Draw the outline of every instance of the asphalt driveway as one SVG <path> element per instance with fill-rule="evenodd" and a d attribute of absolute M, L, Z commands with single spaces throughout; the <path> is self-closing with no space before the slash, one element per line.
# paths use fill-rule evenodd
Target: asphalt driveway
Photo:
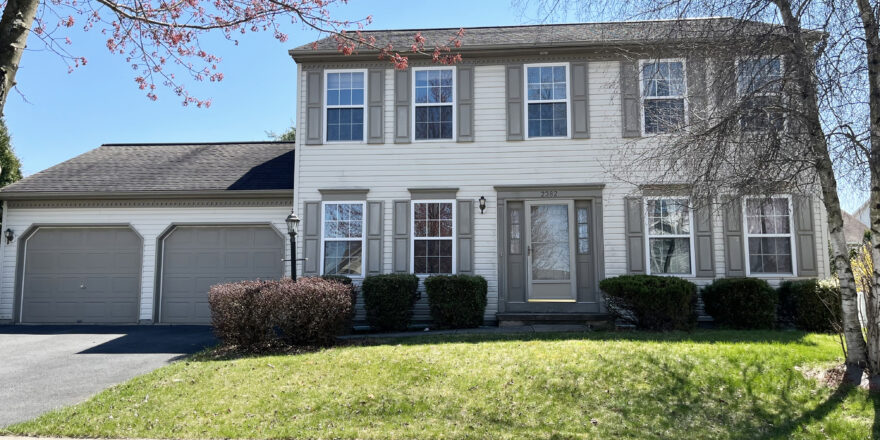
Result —
<path fill-rule="evenodd" d="M 30 419 L 50 410 L 80 402 L 108 387 L 153 370 L 216 343 L 209 326 L 13 326 L 0 326 L 0 403 L 0 427 Z"/>

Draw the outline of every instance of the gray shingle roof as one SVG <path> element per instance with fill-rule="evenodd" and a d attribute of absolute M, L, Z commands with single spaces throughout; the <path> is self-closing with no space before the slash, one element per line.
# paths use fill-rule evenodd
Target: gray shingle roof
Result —
<path fill-rule="evenodd" d="M 844 235 L 848 244 L 862 243 L 864 239 L 865 231 L 869 230 L 869 227 L 863 223 L 855 216 L 845 211 L 841 210 L 841 212 L 843 219 L 843 225 Z"/>
<path fill-rule="evenodd" d="M 107 144 L 35 174 L 0 190 L 0 197 L 23 193 L 32 194 L 47 192 L 93 193 L 120 193 L 170 191 L 242 191 L 290 190 L 293 185 L 294 144 L 289 142 L 247 143 L 188 144 Z"/>
<path fill-rule="evenodd" d="M 779 29 L 777 25 L 753 21 L 744 21 L 728 17 L 663 20 L 510 26 L 464 28 L 461 51 L 465 53 L 468 49 L 505 48 L 517 47 L 522 48 L 565 46 L 586 46 L 633 43 L 645 43 L 675 40 L 713 40 L 724 39 L 734 35 L 742 35 L 743 31 L 752 35 L 759 35 Z M 458 28 L 418 29 L 362 31 L 364 38 L 375 37 L 380 44 L 391 42 L 396 50 L 407 51 L 413 42 L 415 33 L 420 31 L 430 44 L 444 43 L 456 34 Z M 337 43 L 332 36 L 316 41 L 316 48 L 312 43 L 300 46 L 290 51 L 293 56 L 337 51 Z"/>

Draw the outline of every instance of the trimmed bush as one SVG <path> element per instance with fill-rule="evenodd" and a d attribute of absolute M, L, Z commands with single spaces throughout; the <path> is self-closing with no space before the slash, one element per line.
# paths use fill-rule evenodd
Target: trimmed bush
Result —
<path fill-rule="evenodd" d="M 839 284 L 831 280 L 826 280 L 806 279 L 808 280 L 785 281 L 779 287 L 780 317 L 781 321 L 792 324 L 799 329 L 807 331 L 835 333 L 842 325 L 842 315 Z"/>
<path fill-rule="evenodd" d="M 607 307 L 613 318 L 632 323 L 640 329 L 653 330 L 692 330 L 696 325 L 696 296 L 697 289 L 694 284 L 681 278 L 662 276 L 640 275 L 625 275 L 606 279 L 600 282 L 600 287 L 605 294 Z"/>
<path fill-rule="evenodd" d="M 429 303 L 432 320 L 439 328 L 470 328 L 477 327 L 482 324 L 487 302 L 487 281 L 481 276 L 459 275 L 436 275 L 427 278 L 424 283 Z"/>
<path fill-rule="evenodd" d="M 356 306 L 357 302 L 358 287 L 350 277 L 342 275 L 322 275 L 321 278 L 325 280 L 341 283 L 349 287 L 351 298 L 351 303 Z M 346 329 L 351 329 L 356 311 L 356 307 L 353 307 L 349 316 L 349 321 L 346 326 Z"/>
<path fill-rule="evenodd" d="M 719 326 L 741 329 L 765 329 L 773 327 L 776 319 L 776 312 L 778 300 L 778 294 L 765 280 L 754 278 L 725 278 L 717 280 L 703 288 L 702 296 L 706 312 L 711 315 Z"/>
<path fill-rule="evenodd" d="M 366 277 L 363 282 L 361 288 L 363 294 L 367 320 L 372 328 L 382 331 L 399 331 L 406 330 L 411 322 L 413 306 L 419 297 L 418 290 L 419 281 L 418 277 L 412 274 L 385 274 Z"/>
<path fill-rule="evenodd" d="M 263 289 L 267 283 L 263 281 L 243 281 L 231 283 L 213 285 L 209 291 L 209 303 L 211 311 L 213 329 L 216 336 L 226 346 L 237 346 L 247 349 L 255 349 L 269 343 L 273 339 L 271 321 L 273 306 L 267 299 Z"/>
<path fill-rule="evenodd" d="M 289 279 L 267 283 L 264 289 L 267 299 L 274 307 L 271 323 L 280 331 L 280 338 L 289 345 L 327 345 L 333 343 L 336 337 L 345 331 L 354 307 L 352 295 L 352 288 L 338 281 L 318 278 L 302 278 L 294 282 Z"/>

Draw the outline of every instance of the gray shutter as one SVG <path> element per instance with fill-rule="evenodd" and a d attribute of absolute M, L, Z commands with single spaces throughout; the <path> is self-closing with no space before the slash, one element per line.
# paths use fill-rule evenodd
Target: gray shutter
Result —
<path fill-rule="evenodd" d="M 588 62 L 573 62 L 571 65 L 571 128 L 572 138 L 581 139 L 589 138 L 589 105 Z"/>
<path fill-rule="evenodd" d="M 698 277 L 715 277 L 712 235 L 712 207 L 710 202 L 704 202 L 698 203 L 694 212 L 695 217 L 694 222 L 695 227 L 694 236 L 695 241 L 694 245 L 695 255 L 695 275 Z"/>
<path fill-rule="evenodd" d="M 688 58 L 686 67 L 687 77 L 687 88 L 689 117 L 691 125 L 704 118 L 707 110 L 706 63 L 705 57 L 695 56 Z"/>
<path fill-rule="evenodd" d="M 367 211 L 366 234 L 366 250 L 365 254 L 366 258 L 365 271 L 365 275 L 375 275 L 383 273 L 383 237 L 384 223 L 383 219 L 384 209 L 384 203 L 381 201 L 368 201 L 366 204 Z"/>
<path fill-rule="evenodd" d="M 456 247 L 456 273 L 474 275 L 474 200 L 457 200 L 456 238 L 457 242 Z"/>
<path fill-rule="evenodd" d="M 323 91 L 323 70 L 307 71 L 306 76 L 306 131 L 305 144 L 310 145 L 323 144 L 323 111 L 322 107 Z"/>
<path fill-rule="evenodd" d="M 627 272 L 630 274 L 646 274 L 645 263 L 644 219 L 643 218 L 644 212 L 643 203 L 643 199 L 639 197 L 627 197 L 625 200 L 625 228 L 627 259 Z"/>
<path fill-rule="evenodd" d="M 818 264 L 817 251 L 815 243 L 815 226 L 814 226 L 812 205 L 810 196 L 796 195 L 792 197 L 795 223 L 795 237 L 797 257 L 797 275 L 804 277 L 818 277 Z"/>
<path fill-rule="evenodd" d="M 367 120 L 368 124 L 367 137 L 367 142 L 371 144 L 379 144 L 384 143 L 384 99 L 385 69 L 370 69 L 368 72 L 368 98 L 367 102 L 368 110 Z"/>
<path fill-rule="evenodd" d="M 470 142 L 474 141 L 474 67 L 470 66 L 459 66 L 457 69 L 457 109 L 457 142 Z"/>
<path fill-rule="evenodd" d="M 724 203 L 723 215 L 726 274 L 729 277 L 742 277 L 746 275 L 745 266 L 746 259 L 744 253 L 744 235 L 742 217 L 742 206 L 741 199 L 737 199 L 729 200 Z"/>
<path fill-rule="evenodd" d="M 714 83 L 708 89 L 715 91 L 714 97 L 716 109 L 722 109 L 733 104 L 736 99 L 736 83 L 735 64 L 733 60 L 725 59 L 713 59 L 713 79 Z"/>
<path fill-rule="evenodd" d="M 393 232 L 392 255 L 392 271 L 396 273 L 402 272 L 405 273 L 410 273 L 410 259 L 409 255 L 410 249 L 410 200 L 397 200 L 393 202 Z"/>
<path fill-rule="evenodd" d="M 410 118 L 411 112 L 411 72 L 408 70 L 395 70 L 394 109 L 395 132 L 394 143 L 411 143 L 411 138 L 410 134 L 411 128 Z"/>
<path fill-rule="evenodd" d="M 304 213 L 302 229 L 303 253 L 301 257 L 306 259 L 302 264 L 302 274 L 308 276 L 315 276 L 320 275 L 321 222 L 320 218 L 321 202 L 304 202 Z"/>
<path fill-rule="evenodd" d="M 638 61 L 634 60 L 624 60 L 620 62 L 620 81 L 622 112 L 622 136 L 626 138 L 641 137 L 640 89 L 639 86 Z"/>
<path fill-rule="evenodd" d="M 524 67 L 520 64 L 515 65 L 508 65 L 506 68 L 506 100 L 507 140 L 524 140 L 524 99 L 523 95 L 524 85 L 523 81 L 524 77 Z"/>

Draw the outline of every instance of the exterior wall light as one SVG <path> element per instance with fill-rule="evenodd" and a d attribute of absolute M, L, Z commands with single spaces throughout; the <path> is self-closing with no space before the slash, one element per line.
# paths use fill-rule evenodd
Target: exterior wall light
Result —
<path fill-rule="evenodd" d="M 6 244 L 10 244 L 13 240 L 14 238 L 14 233 L 11 229 L 7 229 L 4 233 L 4 235 L 6 240 Z"/>
<path fill-rule="evenodd" d="M 482 195 L 479 199 L 479 207 L 481 211 L 481 214 L 484 213 L 484 212 L 486 208 L 486 198 L 483 196 Z"/>

